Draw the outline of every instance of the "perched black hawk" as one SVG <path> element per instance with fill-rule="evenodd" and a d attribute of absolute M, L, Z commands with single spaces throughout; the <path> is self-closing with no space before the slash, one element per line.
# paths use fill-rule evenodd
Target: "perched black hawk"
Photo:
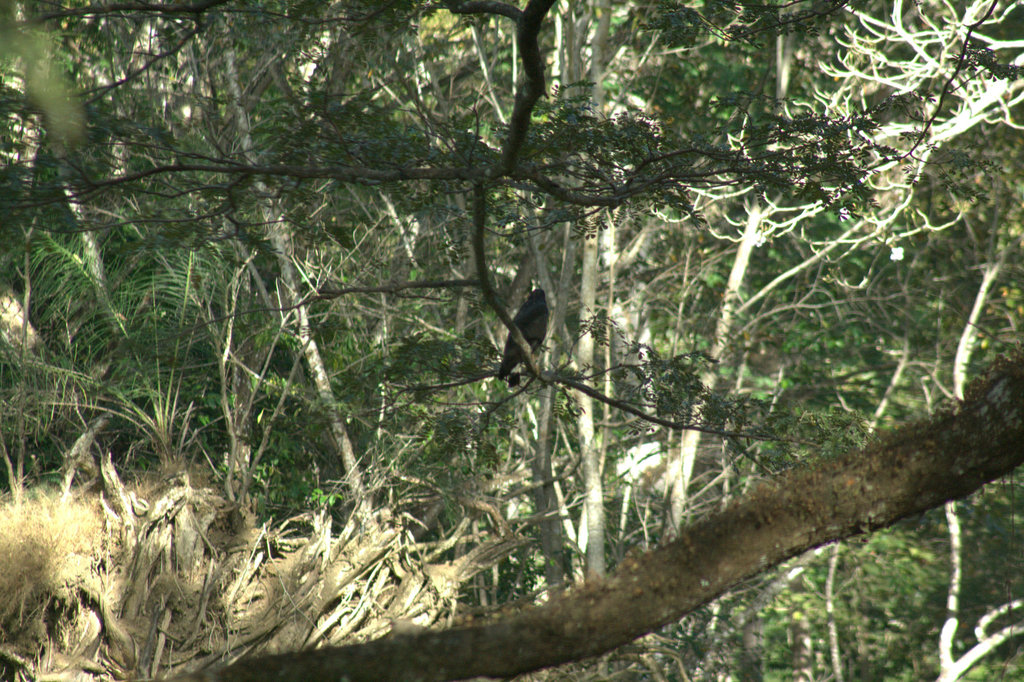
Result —
<path fill-rule="evenodd" d="M 549 311 L 546 300 L 545 292 L 540 288 L 533 290 L 513 319 L 514 323 L 519 329 L 528 343 L 532 351 L 536 351 L 543 341 L 546 334 Z M 522 350 L 510 332 L 505 345 L 502 360 L 498 373 L 499 379 L 506 379 L 510 388 L 519 385 L 520 375 L 511 371 L 524 359 Z"/>

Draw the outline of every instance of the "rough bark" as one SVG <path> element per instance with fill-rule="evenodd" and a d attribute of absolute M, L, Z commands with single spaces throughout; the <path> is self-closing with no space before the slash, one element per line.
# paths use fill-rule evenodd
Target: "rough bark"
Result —
<path fill-rule="evenodd" d="M 222 670 L 178 679 L 182 681 L 253 682 L 268 680 L 451 680 L 483 675 L 503 677 L 600 654 L 681 617 L 741 581 L 814 546 L 891 525 L 898 520 L 972 493 L 985 483 L 1010 472 L 1024 461 L 1024 358 L 1002 362 L 985 381 L 978 382 L 958 410 L 888 433 L 866 448 L 829 460 L 816 461 L 779 475 L 715 515 L 684 528 L 676 541 L 643 555 L 627 557 L 609 579 L 589 583 L 541 607 L 529 609 L 499 622 L 464 628 L 395 637 L 345 647 L 272 656 L 240 662 Z"/>

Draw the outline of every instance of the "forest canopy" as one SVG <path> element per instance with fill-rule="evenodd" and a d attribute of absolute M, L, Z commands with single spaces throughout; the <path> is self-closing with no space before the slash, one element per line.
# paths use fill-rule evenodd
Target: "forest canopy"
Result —
<path fill-rule="evenodd" d="M 1015 471 L 1024 458 L 1022 207 L 1024 8 L 1013 2 L 557 2 L 553 0 L 0 2 L 0 431 L 0 680 L 63 674 L 103 680 L 210 673 L 202 679 L 455 679 L 534 672 L 535 679 L 1009 679 L 1022 675 L 1024 582 Z M 516 357 L 518 385 L 497 378 L 502 355 Z M 536 289 L 546 292 L 544 315 L 523 302 Z"/>

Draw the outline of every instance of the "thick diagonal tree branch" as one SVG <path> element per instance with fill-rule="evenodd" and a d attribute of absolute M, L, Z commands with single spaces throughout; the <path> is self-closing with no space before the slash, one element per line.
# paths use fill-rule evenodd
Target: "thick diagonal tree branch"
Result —
<path fill-rule="evenodd" d="M 554 3 L 554 0 L 531 0 L 518 21 L 517 34 L 517 44 L 520 52 L 525 78 L 516 95 L 512 114 L 509 123 L 508 137 L 503 147 L 499 175 L 506 175 L 512 172 L 519 154 L 524 143 L 533 109 L 539 98 L 545 94 L 545 81 L 543 60 L 540 52 L 538 38 L 541 22 Z"/>
<path fill-rule="evenodd" d="M 517 91 L 507 137 L 502 148 L 501 161 L 490 173 L 492 180 L 512 173 L 528 130 L 533 109 L 539 98 L 545 94 L 544 66 L 539 46 L 538 36 L 543 18 L 554 4 L 554 0 L 530 0 L 523 11 L 505 3 L 485 1 L 451 2 L 447 4 L 450 11 L 463 14 L 488 13 L 511 17 L 517 22 L 516 39 L 523 65 L 524 79 Z M 473 209 L 473 228 L 472 243 L 478 278 L 484 299 L 499 317 L 523 352 L 526 364 L 535 376 L 539 376 L 539 368 L 526 340 L 498 299 L 491 281 L 484 245 L 486 226 L 486 185 L 475 181 L 471 198 Z"/>
<path fill-rule="evenodd" d="M 514 18 L 517 25 L 516 40 L 522 62 L 524 78 L 516 93 L 513 109 L 508 128 L 508 135 L 503 145 L 500 164 L 490 173 L 494 179 L 512 173 L 525 140 L 533 109 L 537 102 L 545 93 L 545 82 L 544 63 L 540 50 L 538 37 L 543 19 L 554 4 L 554 0 L 530 0 L 522 11 L 505 3 L 484 1 L 452 2 L 447 5 L 452 13 L 467 14 L 494 14 Z"/>
<path fill-rule="evenodd" d="M 874 530 L 968 494 L 1024 463 L 1024 357 L 1002 363 L 985 381 L 979 382 L 957 411 L 887 433 L 870 446 L 837 458 L 811 463 L 777 476 L 715 515 L 681 530 L 677 541 L 638 557 L 626 559 L 609 579 L 589 583 L 549 603 L 493 624 L 390 638 L 346 647 L 272 656 L 237 663 L 220 671 L 179 678 L 179 682 L 260 682 L 272 680 L 450 680 L 481 676 L 506 677 L 599 654 L 610 650 L 672 621 L 715 598 L 732 586 L 814 546 Z"/>
<path fill-rule="evenodd" d="M 475 260 L 478 280 L 484 300 L 496 313 L 522 351 L 525 363 L 534 376 L 540 376 L 540 371 L 531 349 L 522 332 L 514 323 L 512 317 L 500 303 L 491 281 L 484 246 L 484 237 L 486 230 L 486 191 L 482 185 L 478 184 L 474 186 L 472 197 L 473 232 L 471 242 Z"/>

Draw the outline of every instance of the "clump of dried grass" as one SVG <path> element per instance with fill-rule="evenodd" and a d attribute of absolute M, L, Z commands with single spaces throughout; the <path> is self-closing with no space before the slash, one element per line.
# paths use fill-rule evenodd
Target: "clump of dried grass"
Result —
<path fill-rule="evenodd" d="M 42 645 L 51 629 L 46 622 L 47 612 L 55 601 L 66 603 L 75 599 L 74 588 L 86 581 L 93 570 L 103 542 L 103 520 L 97 505 L 73 499 L 62 502 L 54 496 L 42 494 L 19 502 L 8 501 L 0 505 L 0 643 L 17 643 L 20 648 L 33 643 Z"/>

